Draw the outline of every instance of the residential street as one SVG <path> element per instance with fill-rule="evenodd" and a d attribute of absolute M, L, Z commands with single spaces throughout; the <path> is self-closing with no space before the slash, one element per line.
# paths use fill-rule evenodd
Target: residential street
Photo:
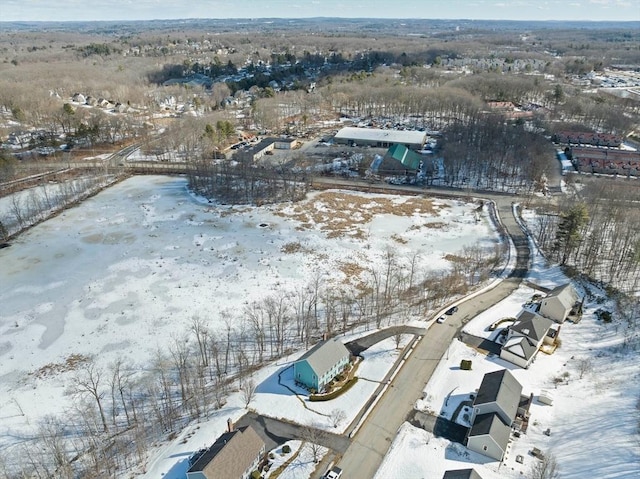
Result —
<path fill-rule="evenodd" d="M 416 401 L 422 397 L 422 392 L 434 371 L 440 359 L 446 352 L 449 345 L 458 335 L 462 325 L 480 313 L 510 295 L 519 285 L 527 271 L 529 260 L 529 250 L 526 237 L 512 214 L 510 197 L 491 197 L 496 202 L 499 214 L 518 251 L 517 263 L 511 275 L 492 289 L 460 303 L 458 312 L 453 315 L 443 324 L 433 323 L 425 335 L 417 344 L 415 349 L 360 429 L 352 439 L 352 443 L 337 464 L 344 470 L 344 477 L 373 478 L 390 446 L 398 429 L 411 412 Z M 438 191 L 439 195 L 445 195 L 447 191 Z"/>

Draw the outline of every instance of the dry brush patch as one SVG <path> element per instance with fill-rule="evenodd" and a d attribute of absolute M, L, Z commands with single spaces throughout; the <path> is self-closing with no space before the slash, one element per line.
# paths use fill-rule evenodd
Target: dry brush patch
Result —
<path fill-rule="evenodd" d="M 367 238 L 367 232 L 363 226 L 371 221 L 378 215 L 391 215 L 408 217 L 416 215 L 424 215 L 435 216 L 444 205 L 436 204 L 430 199 L 418 197 L 408 197 L 394 198 L 382 196 L 368 196 L 339 192 L 328 191 L 320 193 L 312 198 L 291 206 L 277 210 L 274 214 L 292 219 L 298 222 L 297 230 L 312 229 L 314 225 L 326 234 L 328 238 L 337 238 L 346 236 L 363 240 Z"/>
<path fill-rule="evenodd" d="M 60 363 L 50 363 L 43 366 L 33 373 L 31 374 L 39 379 L 55 375 L 62 373 L 76 370 L 79 366 L 91 360 L 88 356 L 80 354 L 72 354 L 66 358 L 64 362 Z"/>

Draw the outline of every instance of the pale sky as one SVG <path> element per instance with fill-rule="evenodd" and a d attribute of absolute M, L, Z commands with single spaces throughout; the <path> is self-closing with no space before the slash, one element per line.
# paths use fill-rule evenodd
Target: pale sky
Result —
<path fill-rule="evenodd" d="M 449 19 L 539 20 L 640 21 L 640 1 L 636 0 L 0 0 L 0 21 L 48 21 L 103 20 L 139 20 L 193 18 L 292 18 L 321 17 Z"/>

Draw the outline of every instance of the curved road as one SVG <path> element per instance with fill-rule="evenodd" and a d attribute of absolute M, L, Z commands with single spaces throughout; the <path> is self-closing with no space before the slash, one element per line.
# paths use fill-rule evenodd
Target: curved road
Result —
<path fill-rule="evenodd" d="M 502 223 L 515 244 L 517 255 L 516 265 L 510 275 L 491 289 L 459 303 L 459 310 L 444 324 L 433 324 L 416 346 L 414 350 L 373 409 L 367 419 L 352 439 L 351 444 L 337 464 L 343 469 L 345 478 L 365 479 L 374 477 L 399 428 L 413 410 L 415 402 L 423 396 L 423 390 L 450 344 L 459 333 L 464 323 L 508 296 L 519 286 L 528 269 L 530 253 L 527 238 L 513 214 L 511 197 L 506 196 L 478 194 L 478 196 L 494 201 Z M 463 197 L 465 193 L 443 189 L 429 189 L 429 190 L 398 187 L 399 192 L 439 196 L 448 196 Z M 349 183 L 340 184 L 332 180 L 334 187 L 349 188 Z"/>

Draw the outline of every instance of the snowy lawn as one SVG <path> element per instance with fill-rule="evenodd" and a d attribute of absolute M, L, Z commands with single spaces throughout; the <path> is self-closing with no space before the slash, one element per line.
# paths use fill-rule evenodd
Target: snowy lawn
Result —
<path fill-rule="evenodd" d="M 291 365 L 302 353 L 297 353 L 262 369 L 252 377 L 257 384 L 255 399 L 248 406 L 258 413 L 340 433 L 347 427 L 378 385 L 377 381 L 383 378 L 393 365 L 399 354 L 393 339 L 388 339 L 375 345 L 363 353 L 364 360 L 360 365 L 357 375 L 360 379 L 347 393 L 333 400 L 324 402 L 309 402 L 306 396 L 307 392 L 294 384 Z M 226 431 L 228 418 L 235 421 L 247 412 L 240 392 L 235 392 L 229 396 L 228 403 L 206 420 L 188 427 L 173 442 L 158 449 L 146 473 L 139 477 L 147 479 L 183 479 L 187 469 L 187 459 L 193 452 L 211 445 L 219 435 Z M 289 468 L 299 472 L 308 468 L 306 456 L 303 454 L 298 462 L 293 463 Z M 335 429 L 330 416 L 334 409 L 344 410 L 345 414 Z M 301 396 L 296 396 L 283 386 L 278 384 L 278 374 L 282 375 L 281 381 L 289 387 L 299 392 Z M 403 336 L 400 348 L 407 344 L 412 336 Z M 309 477 L 308 475 L 286 476 L 301 479 Z"/>
<path fill-rule="evenodd" d="M 451 419 L 457 406 L 479 387 L 485 373 L 504 368 L 509 369 L 523 386 L 523 395 L 534 395 L 528 432 L 519 438 L 512 437 L 504 461 L 499 463 L 442 438 L 434 438 L 430 433 L 404 423 L 375 479 L 441 479 L 446 470 L 473 468 L 485 479 L 521 478 L 537 460 L 528 453 L 534 447 L 553 454 L 558 462 L 562 479 L 592 477 L 603 479 L 623 479 L 637 477 L 640 469 L 640 453 L 637 434 L 638 414 L 636 406 L 640 393 L 640 373 L 637 367 L 640 354 L 624 347 L 624 326 L 617 324 L 604 324 L 595 317 L 594 311 L 607 303 L 604 293 L 592 288 L 593 302 L 586 302 L 583 319 L 579 324 L 563 323 L 560 334 L 561 346 L 551 356 L 540 352 L 531 366 L 525 370 L 495 357 L 489 358 L 458 341 L 454 341 L 426 387 L 423 399 L 418 401 L 415 408 Z M 503 317 L 515 316 L 535 290 L 523 285 L 510 297 L 472 320 L 464 329 L 470 333 L 485 337 L 493 335 L 487 329 L 490 324 Z M 535 253 L 529 280 L 537 284 L 550 288 L 569 281 L 557 266 L 548 264 L 540 254 Z M 554 400 L 551 407 L 536 400 L 542 390 L 550 392 Z M 461 359 L 473 360 L 472 372 L 459 369 Z M 581 375 L 580 363 L 587 359 L 592 366 Z M 465 424 L 464 412 L 456 418 L 458 423 Z M 524 465 L 514 461 L 519 454 L 524 458 Z M 543 434 L 549 428 L 550 435 Z"/>

